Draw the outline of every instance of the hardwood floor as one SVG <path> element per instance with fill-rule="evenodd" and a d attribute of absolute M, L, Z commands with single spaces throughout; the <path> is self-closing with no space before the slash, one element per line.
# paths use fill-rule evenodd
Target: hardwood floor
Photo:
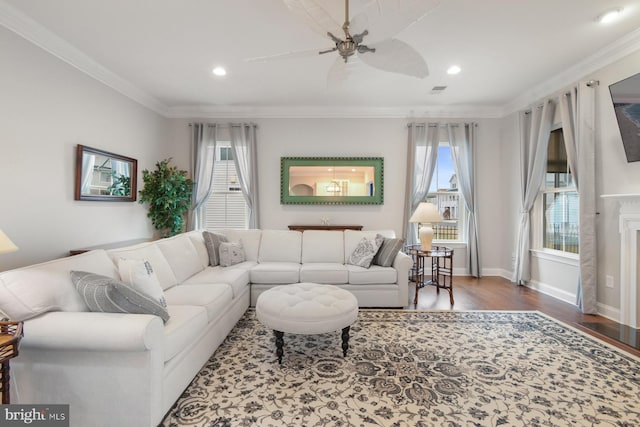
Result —
<path fill-rule="evenodd" d="M 420 289 L 418 304 L 414 308 L 413 301 L 416 286 L 411 282 L 409 291 L 410 303 L 404 309 L 436 310 L 537 310 L 563 322 L 590 335 L 594 336 L 634 355 L 640 357 L 640 350 L 596 332 L 581 325 L 580 322 L 599 323 L 606 325 L 617 326 L 618 324 L 606 318 L 596 315 L 588 315 L 581 313 L 577 307 L 523 286 L 517 286 L 508 280 L 500 277 L 484 277 L 480 279 L 463 276 L 455 276 L 453 282 L 454 307 L 450 305 L 448 292 L 441 289 L 438 295 L 435 287 L 429 286 Z"/>

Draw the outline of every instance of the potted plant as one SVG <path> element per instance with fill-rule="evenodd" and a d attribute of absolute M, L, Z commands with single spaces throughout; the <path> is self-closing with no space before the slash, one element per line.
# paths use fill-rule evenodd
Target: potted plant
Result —
<path fill-rule="evenodd" d="M 169 164 L 173 159 L 169 158 L 156 163 L 156 171 L 143 170 L 143 176 L 144 188 L 138 192 L 140 196 L 139 203 L 149 203 L 149 211 L 147 215 L 156 229 L 160 231 L 162 237 L 167 237 L 175 235 L 183 231 L 185 223 L 185 216 L 190 207 L 193 184 L 192 180 L 187 177 L 187 172 Z"/>

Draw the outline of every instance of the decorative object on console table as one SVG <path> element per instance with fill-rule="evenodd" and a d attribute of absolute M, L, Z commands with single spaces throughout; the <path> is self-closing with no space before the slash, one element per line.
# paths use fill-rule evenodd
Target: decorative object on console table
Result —
<path fill-rule="evenodd" d="M 443 219 L 435 205 L 427 202 L 421 202 L 411 217 L 409 221 L 413 223 L 419 223 L 421 226 L 419 232 L 419 236 L 422 250 L 426 251 L 430 250 L 433 238 L 433 231 L 431 224 L 435 222 L 442 221 Z"/>
<path fill-rule="evenodd" d="M 9 360 L 17 356 L 19 352 L 19 343 L 23 335 L 22 328 L 22 322 L 0 321 L 0 379 L 2 399 L 2 404 L 10 404 L 10 369 Z"/>
<path fill-rule="evenodd" d="M 358 230 L 362 230 L 363 226 L 361 225 L 288 225 L 289 230 L 292 230 L 304 232 L 306 230 Z"/>
<path fill-rule="evenodd" d="M 8 253 L 13 252 L 18 250 L 18 248 L 0 228 L 0 254 Z"/>
<path fill-rule="evenodd" d="M 149 203 L 149 211 L 147 215 L 151 220 L 155 228 L 161 232 L 161 237 L 169 237 L 184 231 L 185 217 L 191 204 L 191 196 L 193 189 L 193 181 L 187 177 L 187 171 L 179 170 L 174 166 L 169 165 L 171 158 L 156 162 L 156 170 L 151 172 L 145 169 L 143 173 L 144 188 L 140 192 L 140 203 Z"/>
<path fill-rule="evenodd" d="M 405 253 L 411 255 L 414 261 L 414 266 L 410 272 L 416 285 L 414 301 L 414 306 L 417 306 L 418 300 L 418 290 L 428 285 L 436 287 L 438 295 L 440 289 L 448 290 L 451 306 L 454 305 L 452 276 L 453 278 L 453 249 L 442 246 L 432 246 L 430 250 L 422 250 L 419 245 L 410 245 L 405 248 Z M 431 258 L 431 280 L 425 280 L 425 258 Z"/>

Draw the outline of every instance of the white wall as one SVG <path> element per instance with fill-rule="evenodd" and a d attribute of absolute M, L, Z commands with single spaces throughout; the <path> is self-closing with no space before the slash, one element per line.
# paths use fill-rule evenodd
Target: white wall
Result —
<path fill-rule="evenodd" d="M 361 224 L 367 229 L 394 229 L 397 235 L 402 235 L 403 212 L 405 193 L 408 119 L 260 119 L 254 121 L 258 126 L 258 157 L 261 216 L 261 228 L 284 229 L 291 224 L 321 224 L 321 218 L 328 217 L 331 224 Z M 332 205 L 280 205 L 280 158 L 284 156 L 367 156 L 384 158 L 384 205 Z M 500 269 L 501 250 L 496 250 L 496 241 L 502 239 L 501 221 L 496 221 L 494 212 L 498 211 L 500 215 L 507 215 L 500 208 L 503 198 L 499 192 L 501 177 L 500 133 L 499 120 L 479 120 L 478 132 L 478 186 L 480 237 L 483 251 L 482 266 L 490 274 Z M 183 147 L 188 146 L 189 136 L 188 123 L 192 121 L 215 122 L 211 120 L 198 119 L 190 120 L 171 120 L 170 132 L 175 148 L 173 156 L 177 164 L 184 169 L 189 167 L 187 152 Z M 456 249 L 454 264 L 458 272 L 466 272 L 467 253 L 464 248 Z M 226 120 L 218 123 L 241 121 L 237 120 Z"/>
<path fill-rule="evenodd" d="M 138 159 L 139 173 L 138 180 L 141 184 L 141 169 L 152 167 L 167 151 L 165 144 L 165 119 L 107 87 L 4 28 L 0 27 L 0 143 L 0 201 L 0 226 L 21 250 L 0 256 L 0 271 L 65 255 L 73 248 L 151 236 L 152 229 L 146 215 L 146 208 L 136 202 L 96 202 L 74 201 L 75 149 L 78 143 Z"/>

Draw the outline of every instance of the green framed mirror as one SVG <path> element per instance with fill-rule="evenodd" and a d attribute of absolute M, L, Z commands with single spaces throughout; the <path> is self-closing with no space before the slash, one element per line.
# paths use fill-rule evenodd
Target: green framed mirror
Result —
<path fill-rule="evenodd" d="M 382 157 L 281 157 L 281 204 L 383 204 L 383 173 L 384 161 Z"/>

